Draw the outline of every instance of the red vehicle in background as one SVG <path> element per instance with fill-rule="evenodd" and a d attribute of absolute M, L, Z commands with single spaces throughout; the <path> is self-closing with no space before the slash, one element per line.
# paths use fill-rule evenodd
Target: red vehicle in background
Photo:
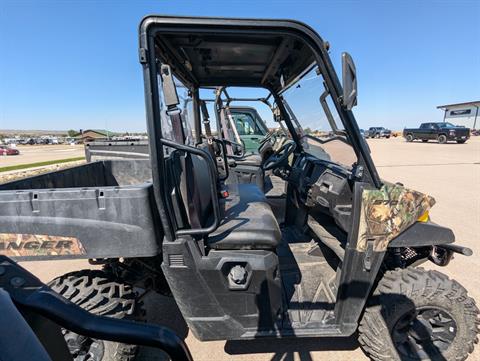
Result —
<path fill-rule="evenodd" d="M 19 151 L 16 149 L 5 146 L 0 145 L 0 156 L 5 155 L 19 155 Z"/>

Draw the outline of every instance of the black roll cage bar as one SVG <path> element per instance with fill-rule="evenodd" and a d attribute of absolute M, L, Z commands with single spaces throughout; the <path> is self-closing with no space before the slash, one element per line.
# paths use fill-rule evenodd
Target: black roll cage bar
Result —
<path fill-rule="evenodd" d="M 0 300 L 13 301 L 15 306 L 23 313 L 20 317 L 27 315 L 32 328 L 38 333 L 46 333 L 46 337 L 54 340 L 43 343 L 43 347 L 52 354 L 52 359 L 56 360 L 60 359 L 65 360 L 55 339 L 57 328 L 60 326 L 84 336 L 110 341 L 160 348 L 174 361 L 194 361 L 184 341 L 170 329 L 164 326 L 142 323 L 124 319 L 117 319 L 104 316 L 94 315 L 71 301 L 60 296 L 49 287 L 45 285 L 37 278 L 8 257 L 0 255 L 0 262 L 2 270 L 2 277 L 0 277 L 0 290 L 7 291 L 0 294 Z M 35 352 L 35 348 L 31 349 L 18 351 L 24 355 L 31 351 Z M 35 339 L 30 338 L 29 346 L 36 346 Z M 54 323 L 46 323 L 40 316 L 52 321 Z M 58 335 L 64 343 L 62 334 L 58 328 Z M 21 339 L 24 335 L 18 335 Z"/>
<path fill-rule="evenodd" d="M 145 90 L 147 123 L 149 134 L 150 149 L 152 165 L 153 187 L 157 205 L 164 229 L 165 237 L 170 241 L 174 240 L 176 232 L 172 223 L 173 216 L 161 175 L 165 175 L 165 169 L 163 151 L 163 137 L 161 129 L 160 104 L 158 85 L 159 64 L 156 55 L 155 37 L 157 33 L 173 31 L 187 33 L 194 33 L 213 29 L 219 33 L 232 30 L 270 34 L 287 34 L 300 40 L 309 46 L 313 54 L 320 73 L 323 75 L 326 85 L 341 120 L 349 136 L 349 139 L 358 159 L 358 165 L 364 168 L 361 180 L 377 188 L 382 187 L 382 182 L 376 170 L 367 145 L 361 136 L 352 111 L 343 107 L 342 100 L 343 90 L 328 54 L 327 48 L 319 35 L 309 26 L 300 22 L 289 20 L 267 20 L 161 16 L 148 16 L 141 21 L 139 29 L 139 59 L 143 67 Z M 297 144 L 301 144 L 280 95 L 271 87 L 264 86 L 272 94 L 293 139 Z M 190 79 L 186 79 L 178 73 L 178 78 L 191 89 L 194 94 L 201 87 L 194 75 L 189 73 L 185 64 L 176 63 Z M 198 93 L 194 98 L 194 112 L 199 113 Z M 195 116 L 199 126 L 199 114 Z"/>

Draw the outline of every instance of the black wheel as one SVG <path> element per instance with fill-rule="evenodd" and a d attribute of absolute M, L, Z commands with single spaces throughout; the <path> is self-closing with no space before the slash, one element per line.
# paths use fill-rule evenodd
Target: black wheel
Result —
<path fill-rule="evenodd" d="M 479 312 L 474 300 L 467 295 L 467 291 L 457 282 L 438 272 L 412 268 L 403 270 L 387 271 L 380 281 L 369 303 L 359 326 L 359 341 L 364 351 L 369 355 L 372 360 L 384 361 L 389 360 L 407 361 L 430 360 L 457 361 L 465 360 L 473 350 L 479 330 Z"/>
<path fill-rule="evenodd" d="M 467 141 L 465 140 L 457 140 L 457 143 L 459 144 L 463 144 Z"/>
<path fill-rule="evenodd" d="M 390 137 L 390 135 L 387 135 L 386 138 L 389 139 Z"/>
<path fill-rule="evenodd" d="M 67 299 L 94 314 L 116 318 L 142 321 L 144 312 L 140 304 L 136 302 L 136 295 L 131 286 L 121 283 L 112 276 L 100 271 L 85 270 L 66 274 L 51 281 L 49 285 L 52 289 Z M 99 340 L 89 338 L 79 335 L 67 330 L 63 330 L 66 341 L 74 361 L 128 361 L 133 360 L 138 350 L 137 346 Z"/>
<path fill-rule="evenodd" d="M 447 137 L 444 135 L 442 134 L 438 136 L 438 141 L 440 144 L 444 144 L 447 143 Z"/>
<path fill-rule="evenodd" d="M 411 142 L 415 139 L 414 138 L 412 134 L 407 134 L 406 136 L 406 140 L 407 142 Z"/>
<path fill-rule="evenodd" d="M 426 143 L 427 141 L 428 143 L 428 139 L 422 139 L 422 142 Z"/>

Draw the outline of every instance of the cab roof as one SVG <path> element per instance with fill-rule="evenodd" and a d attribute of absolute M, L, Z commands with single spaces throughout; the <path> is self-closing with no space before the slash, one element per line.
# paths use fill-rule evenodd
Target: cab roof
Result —
<path fill-rule="evenodd" d="M 315 55 L 308 43 L 307 32 L 311 33 L 321 41 L 317 34 L 304 24 L 289 20 L 277 20 L 230 19 L 183 17 L 151 16 L 144 19 L 142 28 L 154 39 L 156 56 L 164 63 L 169 64 L 176 75 L 184 81 L 196 86 L 241 86 L 264 87 L 278 91 L 298 77 L 315 62 Z"/>

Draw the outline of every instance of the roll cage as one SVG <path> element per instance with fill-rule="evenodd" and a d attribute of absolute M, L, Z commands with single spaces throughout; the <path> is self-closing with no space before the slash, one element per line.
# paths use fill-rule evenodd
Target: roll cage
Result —
<path fill-rule="evenodd" d="M 301 144 L 293 123 L 281 99 L 281 91 L 291 85 L 312 63 L 316 64 L 325 81 L 325 86 L 329 93 L 350 142 L 358 159 L 358 166 L 363 170 L 358 173 L 360 180 L 379 188 L 382 184 L 372 160 L 367 146 L 362 137 L 352 112 L 342 105 L 342 88 L 329 57 L 326 44 L 312 28 L 300 22 L 288 20 L 264 20 L 161 16 L 148 16 L 140 24 L 140 46 L 139 53 L 140 61 L 143 66 L 146 101 L 146 110 L 152 160 L 154 189 L 161 216 L 165 208 L 165 195 L 160 175 L 164 174 L 161 124 L 158 75 L 161 69 L 161 64 L 169 64 L 173 73 L 190 89 L 193 97 L 193 109 L 196 129 L 201 129 L 201 122 L 198 91 L 200 87 L 227 86 L 263 87 L 270 91 L 275 102 L 293 139 L 301 150 Z M 172 235 L 172 226 L 167 217 L 162 217 L 166 233 Z M 199 48 L 195 48 L 196 43 L 202 42 L 206 46 Z M 235 44 L 235 50 L 229 46 Z"/>

